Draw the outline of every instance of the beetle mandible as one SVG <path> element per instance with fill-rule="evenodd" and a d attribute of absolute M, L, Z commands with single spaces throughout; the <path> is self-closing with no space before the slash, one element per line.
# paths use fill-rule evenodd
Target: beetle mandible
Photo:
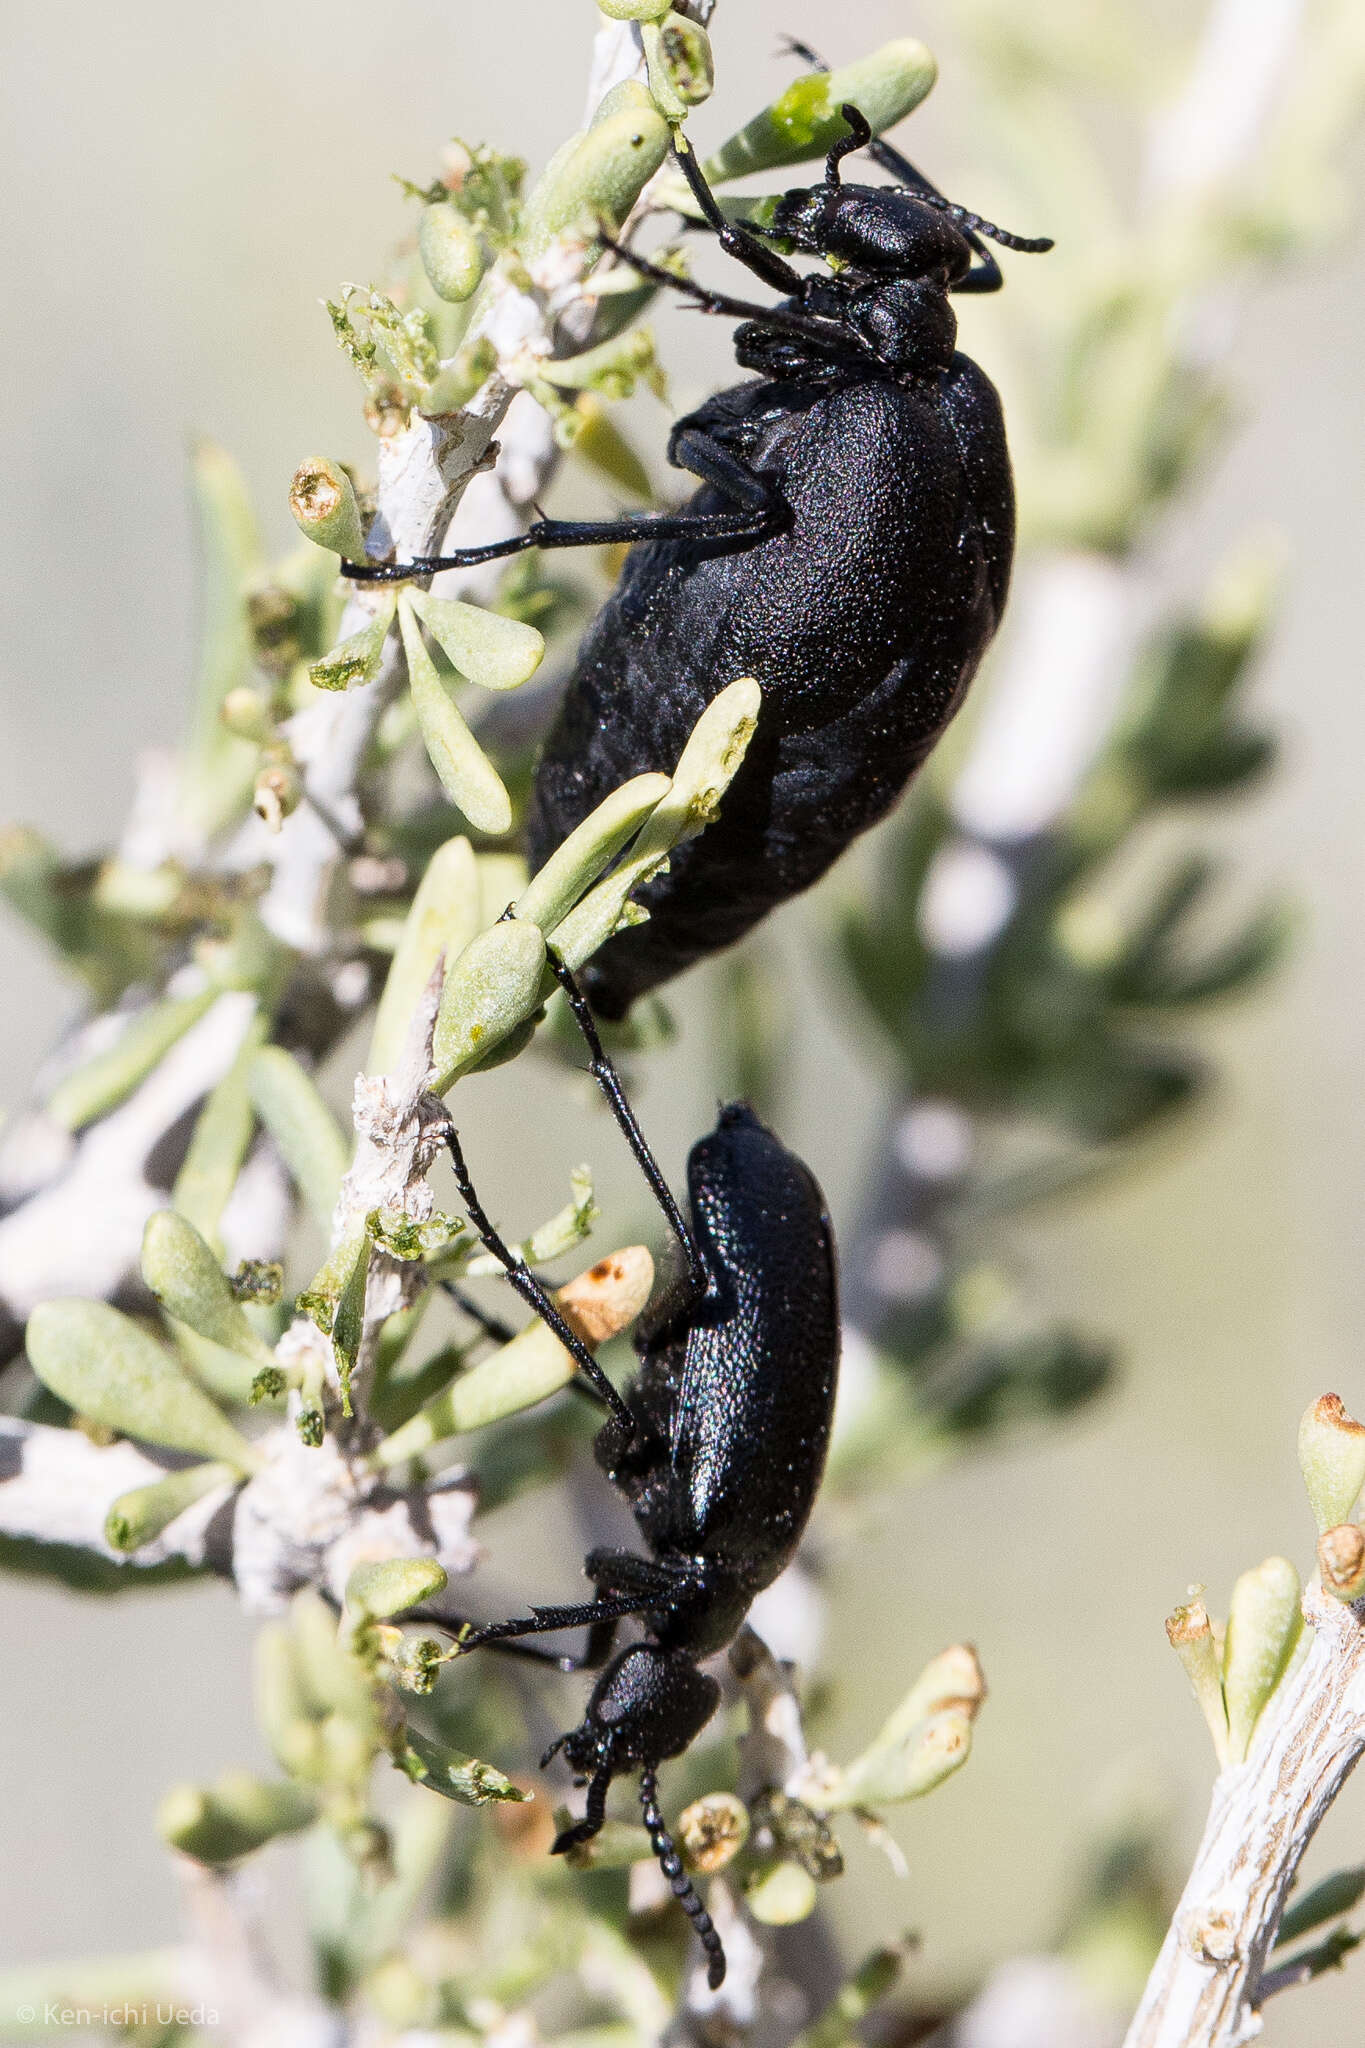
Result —
<path fill-rule="evenodd" d="M 686 1749 L 716 1710 L 720 1686 L 697 1664 L 733 1640 L 754 1598 L 791 1562 L 818 1492 L 829 1437 L 839 1357 L 835 1248 L 823 1197 L 810 1171 L 742 1102 L 722 1108 L 715 1129 L 691 1148 L 688 1164 L 689 1221 L 679 1211 L 597 1036 L 588 1004 L 566 967 L 550 958 L 588 1041 L 594 1071 L 681 1245 L 687 1268 L 636 1333 L 639 1372 L 623 1398 L 534 1278 L 497 1233 L 470 1180 L 458 1135 L 447 1120 L 445 1135 L 469 1218 L 516 1285 L 573 1353 L 589 1385 L 612 1410 L 595 1439 L 596 1460 L 629 1503 L 650 1554 L 596 1548 L 584 1560 L 595 1597 L 474 1629 L 461 1638 L 461 1650 L 503 1645 L 533 1654 L 524 1637 L 584 1626 L 589 1631 L 583 1657 L 547 1659 L 568 1670 L 604 1668 L 580 1724 L 550 1745 L 541 1768 L 559 1751 L 588 1788 L 584 1818 L 556 1837 L 553 1854 L 592 1838 L 602 1826 L 612 1779 L 638 1771 L 643 1819 L 653 1851 L 705 1949 L 713 1989 L 726 1972 L 721 1938 L 686 1875 L 658 1805 L 657 1768 Z M 644 1635 L 611 1657 L 617 1624 L 627 1616 L 640 1619 Z"/>
<path fill-rule="evenodd" d="M 813 884 L 857 835 L 885 815 L 949 723 L 998 624 L 1006 597 L 1014 542 L 1013 491 L 1000 402 L 986 375 L 956 348 L 950 293 L 997 290 L 1003 277 L 982 236 L 1021 251 L 1045 251 L 1052 243 L 1013 236 L 948 201 L 847 104 L 848 135 L 829 153 L 823 184 L 786 193 L 764 231 L 727 221 L 686 144 L 677 153 L 699 208 L 726 250 L 784 297 L 768 308 L 702 288 L 610 243 L 637 270 L 711 312 L 737 318 L 736 359 L 759 375 L 718 394 L 673 427 L 668 459 L 702 479 L 702 487 L 680 512 L 609 522 L 538 521 L 511 540 L 404 563 L 343 564 L 347 576 L 381 581 L 475 564 L 526 549 L 635 541 L 615 591 L 587 631 L 539 764 L 526 832 L 533 867 L 623 779 L 647 769 L 672 769 L 701 710 L 735 676 L 754 675 L 765 691 L 759 728 L 718 818 L 638 894 L 650 919 L 613 936 L 584 970 L 584 985 L 599 1015 L 621 1017 L 638 995 L 740 937 L 776 905 Z M 861 147 L 901 182 L 893 188 L 842 183 L 841 161 Z M 802 275 L 772 244 L 776 241 L 838 267 Z"/>

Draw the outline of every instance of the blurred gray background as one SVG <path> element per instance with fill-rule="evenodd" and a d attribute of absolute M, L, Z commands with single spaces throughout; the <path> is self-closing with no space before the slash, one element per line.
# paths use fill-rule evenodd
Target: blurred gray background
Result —
<path fill-rule="evenodd" d="M 1286 745 L 1274 787 L 1212 832 L 1234 865 L 1236 896 L 1283 883 L 1303 908 L 1292 966 L 1270 991 L 1200 1028 L 1224 1080 L 1208 1110 L 1096 1197 L 1058 1205 L 1011 1234 L 1029 1286 L 1055 1313 L 1118 1335 L 1127 1353 L 1121 1387 L 1065 1432 L 976 1459 L 891 1497 L 837 1561 L 831 1666 L 855 1672 L 840 1709 L 848 1740 L 868 1736 L 925 1656 L 957 1636 L 977 1642 L 993 1687 L 968 1772 L 894 1825 L 911 1867 L 904 1883 L 857 1841 L 833 1904 L 858 1941 L 919 1927 L 918 1983 L 949 1983 L 1055 1932 L 1094 1826 L 1133 1801 L 1165 1811 L 1181 1854 L 1201 1827 L 1213 1759 L 1160 1622 L 1196 1578 L 1221 1606 L 1235 1573 L 1274 1550 L 1311 1561 L 1312 1529 L 1294 1463 L 1294 1426 L 1307 1399 L 1328 1388 L 1365 1407 L 1365 1077 L 1361 1065 L 1364 703 L 1358 614 L 1365 585 L 1364 237 L 1356 227 L 1253 300 L 1234 358 L 1240 429 L 1175 524 L 1152 538 L 1155 570 L 1185 590 L 1250 519 L 1283 529 L 1293 553 L 1288 603 L 1254 694 Z M 73 852 L 99 848 L 124 816 L 134 752 L 178 725 L 193 657 L 195 605 L 184 448 L 191 433 L 219 438 L 243 465 L 273 545 L 289 537 L 284 495 L 295 463 L 318 450 L 366 459 L 356 390 L 317 302 L 341 280 L 375 276 L 406 219 L 390 170 L 422 178 L 452 132 L 543 157 L 578 120 L 593 11 L 585 0 L 228 2 L 216 8 L 51 0 L 8 15 L 0 110 L 10 368 L 2 389 L 8 595 L 0 641 L 0 819 L 38 822 Z M 150 1819 L 165 1785 L 255 1758 L 245 1625 L 225 1590 L 196 1588 L 101 1605 L 13 1581 L 0 1586 L 1 1945 L 12 1960 L 158 1944 L 175 1937 L 177 1901 Z M 913 155 L 970 202 L 973 153 L 954 72 L 952 0 L 851 0 L 833 28 L 821 0 L 724 0 L 716 24 L 722 91 L 694 124 L 705 146 L 780 85 L 779 28 L 855 53 L 894 33 L 921 33 L 939 51 L 942 83 L 913 124 Z M 830 1012 L 799 910 L 783 926 L 803 1007 L 786 1133 L 817 1165 L 838 1217 L 852 1220 L 885 1100 L 875 1050 Z M 508 1163 L 496 1138 L 505 1077 L 470 1087 L 470 1158 L 497 1161 L 505 1214 L 592 1156 L 616 1242 L 645 1223 L 632 1181 L 587 1094 L 546 1065 L 522 1063 L 516 1078 L 544 1111 L 534 1156 Z M 74 999 L 34 941 L 0 921 L 0 1106 L 12 1104 Z M 679 1043 L 641 1077 L 640 1110 L 673 1174 L 710 1114 L 703 997 L 691 993 Z M 1365 2040 L 1365 1964 L 1284 2000 L 1266 2028 L 1273 2043 Z M 727 376 L 726 330 L 663 319 L 679 410 Z M 1314 1855 L 1314 1870 L 1365 1860 L 1365 1784 L 1338 1803 Z M 667 415 L 644 416 L 660 448 Z"/>

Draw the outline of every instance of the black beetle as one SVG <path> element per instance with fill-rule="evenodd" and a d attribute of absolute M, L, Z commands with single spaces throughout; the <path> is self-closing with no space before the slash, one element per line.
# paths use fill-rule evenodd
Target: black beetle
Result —
<path fill-rule="evenodd" d="M 705 704 L 736 676 L 753 675 L 765 690 L 760 726 L 716 822 L 674 854 L 669 870 L 639 892 L 650 919 L 613 937 L 583 972 L 597 1012 L 619 1018 L 638 995 L 743 935 L 774 906 L 812 884 L 855 837 L 885 814 L 949 723 L 998 624 L 1008 588 L 1015 530 L 1012 486 L 1000 401 L 982 370 L 956 351 L 950 292 L 996 290 L 1003 278 L 980 237 L 1032 252 L 1052 245 L 1013 236 L 948 202 L 898 152 L 875 140 L 857 108 L 842 108 L 851 133 L 829 153 L 824 184 L 787 192 L 763 233 L 727 222 L 689 150 L 678 155 L 700 208 L 726 249 L 785 297 L 768 309 L 706 290 L 619 249 L 636 269 L 714 312 L 741 319 L 735 355 L 759 376 L 720 393 L 673 427 L 668 459 L 704 481 L 680 513 L 601 523 L 538 521 L 516 539 L 404 564 L 343 565 L 348 576 L 388 580 L 536 548 L 636 540 L 615 591 L 588 630 L 540 761 L 526 832 L 533 867 L 619 783 L 645 769 L 671 769 Z M 894 188 L 842 184 L 840 160 L 864 146 L 902 181 Z M 837 267 L 803 276 L 768 243 L 774 239 Z"/>
<path fill-rule="evenodd" d="M 777 1577 L 794 1555 L 818 1491 L 830 1432 L 839 1354 L 835 1248 L 823 1197 L 809 1169 L 741 1102 L 722 1108 L 715 1129 L 692 1148 L 688 1163 L 690 1225 L 678 1211 L 598 1040 L 588 1005 L 566 968 L 553 963 L 590 1045 L 594 1069 L 681 1243 L 688 1269 L 636 1333 L 639 1373 L 623 1398 L 492 1225 L 473 1188 L 454 1127 L 445 1133 L 470 1219 L 518 1286 L 569 1348 L 612 1412 L 595 1439 L 596 1460 L 629 1503 L 651 1555 L 597 1548 L 584 1561 L 596 1597 L 471 1630 L 460 1648 L 519 1646 L 517 1638 L 583 1626 L 590 1632 L 581 1659 L 549 1659 L 566 1669 L 597 1668 L 607 1660 L 619 1620 L 639 1616 L 645 1634 L 607 1662 L 579 1726 L 553 1743 L 541 1767 L 559 1751 L 588 1787 L 585 1818 L 557 1836 L 552 1853 L 561 1853 L 598 1833 L 613 1777 L 639 1770 L 642 1816 L 654 1853 L 708 1954 L 708 1982 L 718 1987 L 726 1969 L 721 1939 L 685 1873 L 658 1806 L 657 1768 L 687 1748 L 715 1711 L 720 1687 L 697 1663 L 732 1641 L 756 1595 Z"/>

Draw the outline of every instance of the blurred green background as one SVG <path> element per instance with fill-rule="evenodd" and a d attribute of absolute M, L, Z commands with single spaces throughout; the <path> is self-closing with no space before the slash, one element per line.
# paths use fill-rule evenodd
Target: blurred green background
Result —
<path fill-rule="evenodd" d="M 1152 1811 L 1168 1825 L 1176 1873 L 1201 1829 L 1213 1758 L 1160 1622 L 1193 1579 L 1221 1606 L 1235 1573 L 1274 1550 L 1309 1563 L 1313 1531 L 1293 1456 L 1298 1413 L 1322 1390 L 1365 1406 L 1365 1112 L 1360 764 L 1365 752 L 1358 613 L 1365 582 L 1365 240 L 1358 226 L 1252 299 L 1231 359 L 1241 420 L 1226 449 L 1148 549 L 1152 586 L 1188 596 L 1249 519 L 1282 531 L 1291 549 L 1286 605 L 1252 700 L 1285 743 L 1275 782 L 1207 833 L 1233 863 L 1238 897 L 1281 883 L 1303 909 L 1292 965 L 1269 989 L 1195 1029 L 1223 1078 L 1206 1108 L 1105 1187 L 1011 1224 L 1009 1248 L 1040 1304 L 1122 1342 L 1121 1382 L 1077 1422 L 888 1494 L 832 1556 L 829 1669 L 845 1672 L 839 1722 L 848 1739 L 868 1736 L 928 1654 L 955 1637 L 977 1642 L 992 1688 L 968 1771 L 893 1823 L 911 1869 L 905 1882 L 857 1841 L 831 1904 L 858 1946 L 913 1925 L 924 1937 L 915 1985 L 951 1984 L 1055 1936 L 1094 1833 L 1118 1812 Z M 195 603 L 184 450 L 191 433 L 220 439 L 243 465 L 273 544 L 288 540 L 288 475 L 312 452 L 367 459 L 355 388 L 317 302 L 341 280 L 374 277 L 407 221 L 391 169 L 420 178 L 451 132 L 523 151 L 535 166 L 578 120 L 593 11 L 586 0 L 395 0 L 381 11 L 344 0 L 119 10 L 52 0 L 9 16 L 0 100 L 10 370 L 0 391 L 7 515 L 0 818 L 38 822 L 74 852 L 116 832 L 129 798 L 133 754 L 178 725 L 193 658 Z M 226 1590 L 199 1587 L 96 1605 L 24 1582 L 0 1584 L 0 1810 L 6 1817 L 0 1945 L 16 1960 L 170 1940 L 178 1906 L 151 1812 L 166 1783 L 255 1758 L 245 1624 Z M 833 24 L 820 0 L 723 0 L 714 25 L 721 89 L 693 126 L 704 147 L 786 78 L 774 55 L 779 30 L 807 36 L 845 58 L 893 34 L 920 33 L 940 56 L 941 84 L 897 139 L 942 184 L 971 205 L 990 140 L 973 134 L 951 0 L 852 0 Z M 852 1224 L 881 1127 L 889 1077 L 821 966 L 830 904 L 850 883 L 847 867 L 780 923 L 797 1012 L 783 1133 L 817 1168 L 840 1224 Z M 502 1213 L 521 1215 L 590 1155 L 606 1209 L 602 1245 L 651 1227 L 612 1132 L 578 1082 L 535 1060 L 472 1086 L 465 1111 L 470 1162 L 495 1162 Z M 641 1115 L 675 1178 L 714 1100 L 704 975 L 680 995 L 678 1043 L 640 1067 Z M 0 923 L 0 1105 L 13 1105 L 73 999 L 34 940 Z M 1364 2039 L 1365 1968 L 1272 2008 L 1266 2038 L 1283 2044 Z M 728 377 L 726 328 L 670 312 L 657 321 L 679 411 Z M 498 1575 L 537 1597 L 573 1580 L 572 1536 L 527 1527 Z M 1310 1870 L 1363 1860 L 1365 1782 L 1338 1802 Z M 498 1116 L 531 1094 L 537 1109 L 535 1150 L 507 1159 Z M 962 305 L 963 344 L 989 362 L 990 307 Z M 1170 63 L 1161 13 L 1132 0 L 1159 67 Z M 637 431 L 661 451 L 668 415 L 636 408 Z M 1009 226 L 1065 237 L 1067 222 L 1014 217 Z M 357 1057 L 335 1067 L 341 1104 Z"/>

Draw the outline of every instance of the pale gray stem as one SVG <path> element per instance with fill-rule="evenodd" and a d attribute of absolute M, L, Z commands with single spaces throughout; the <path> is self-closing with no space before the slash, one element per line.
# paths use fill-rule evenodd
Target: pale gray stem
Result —
<path fill-rule="evenodd" d="M 1263 1977 L 1264 1965 L 1300 1862 L 1317 1828 L 1365 1749 L 1365 1605 L 1345 1606 L 1315 1587 L 1304 1598 L 1305 1617 L 1316 1633 L 1306 1656 L 1267 1708 L 1247 1762 L 1224 1769 L 1215 1783 L 1208 1820 L 1192 1870 L 1124 2045 L 1128 2048 L 1241 2048 L 1261 2033 L 1260 2005 L 1281 1974 Z"/>

